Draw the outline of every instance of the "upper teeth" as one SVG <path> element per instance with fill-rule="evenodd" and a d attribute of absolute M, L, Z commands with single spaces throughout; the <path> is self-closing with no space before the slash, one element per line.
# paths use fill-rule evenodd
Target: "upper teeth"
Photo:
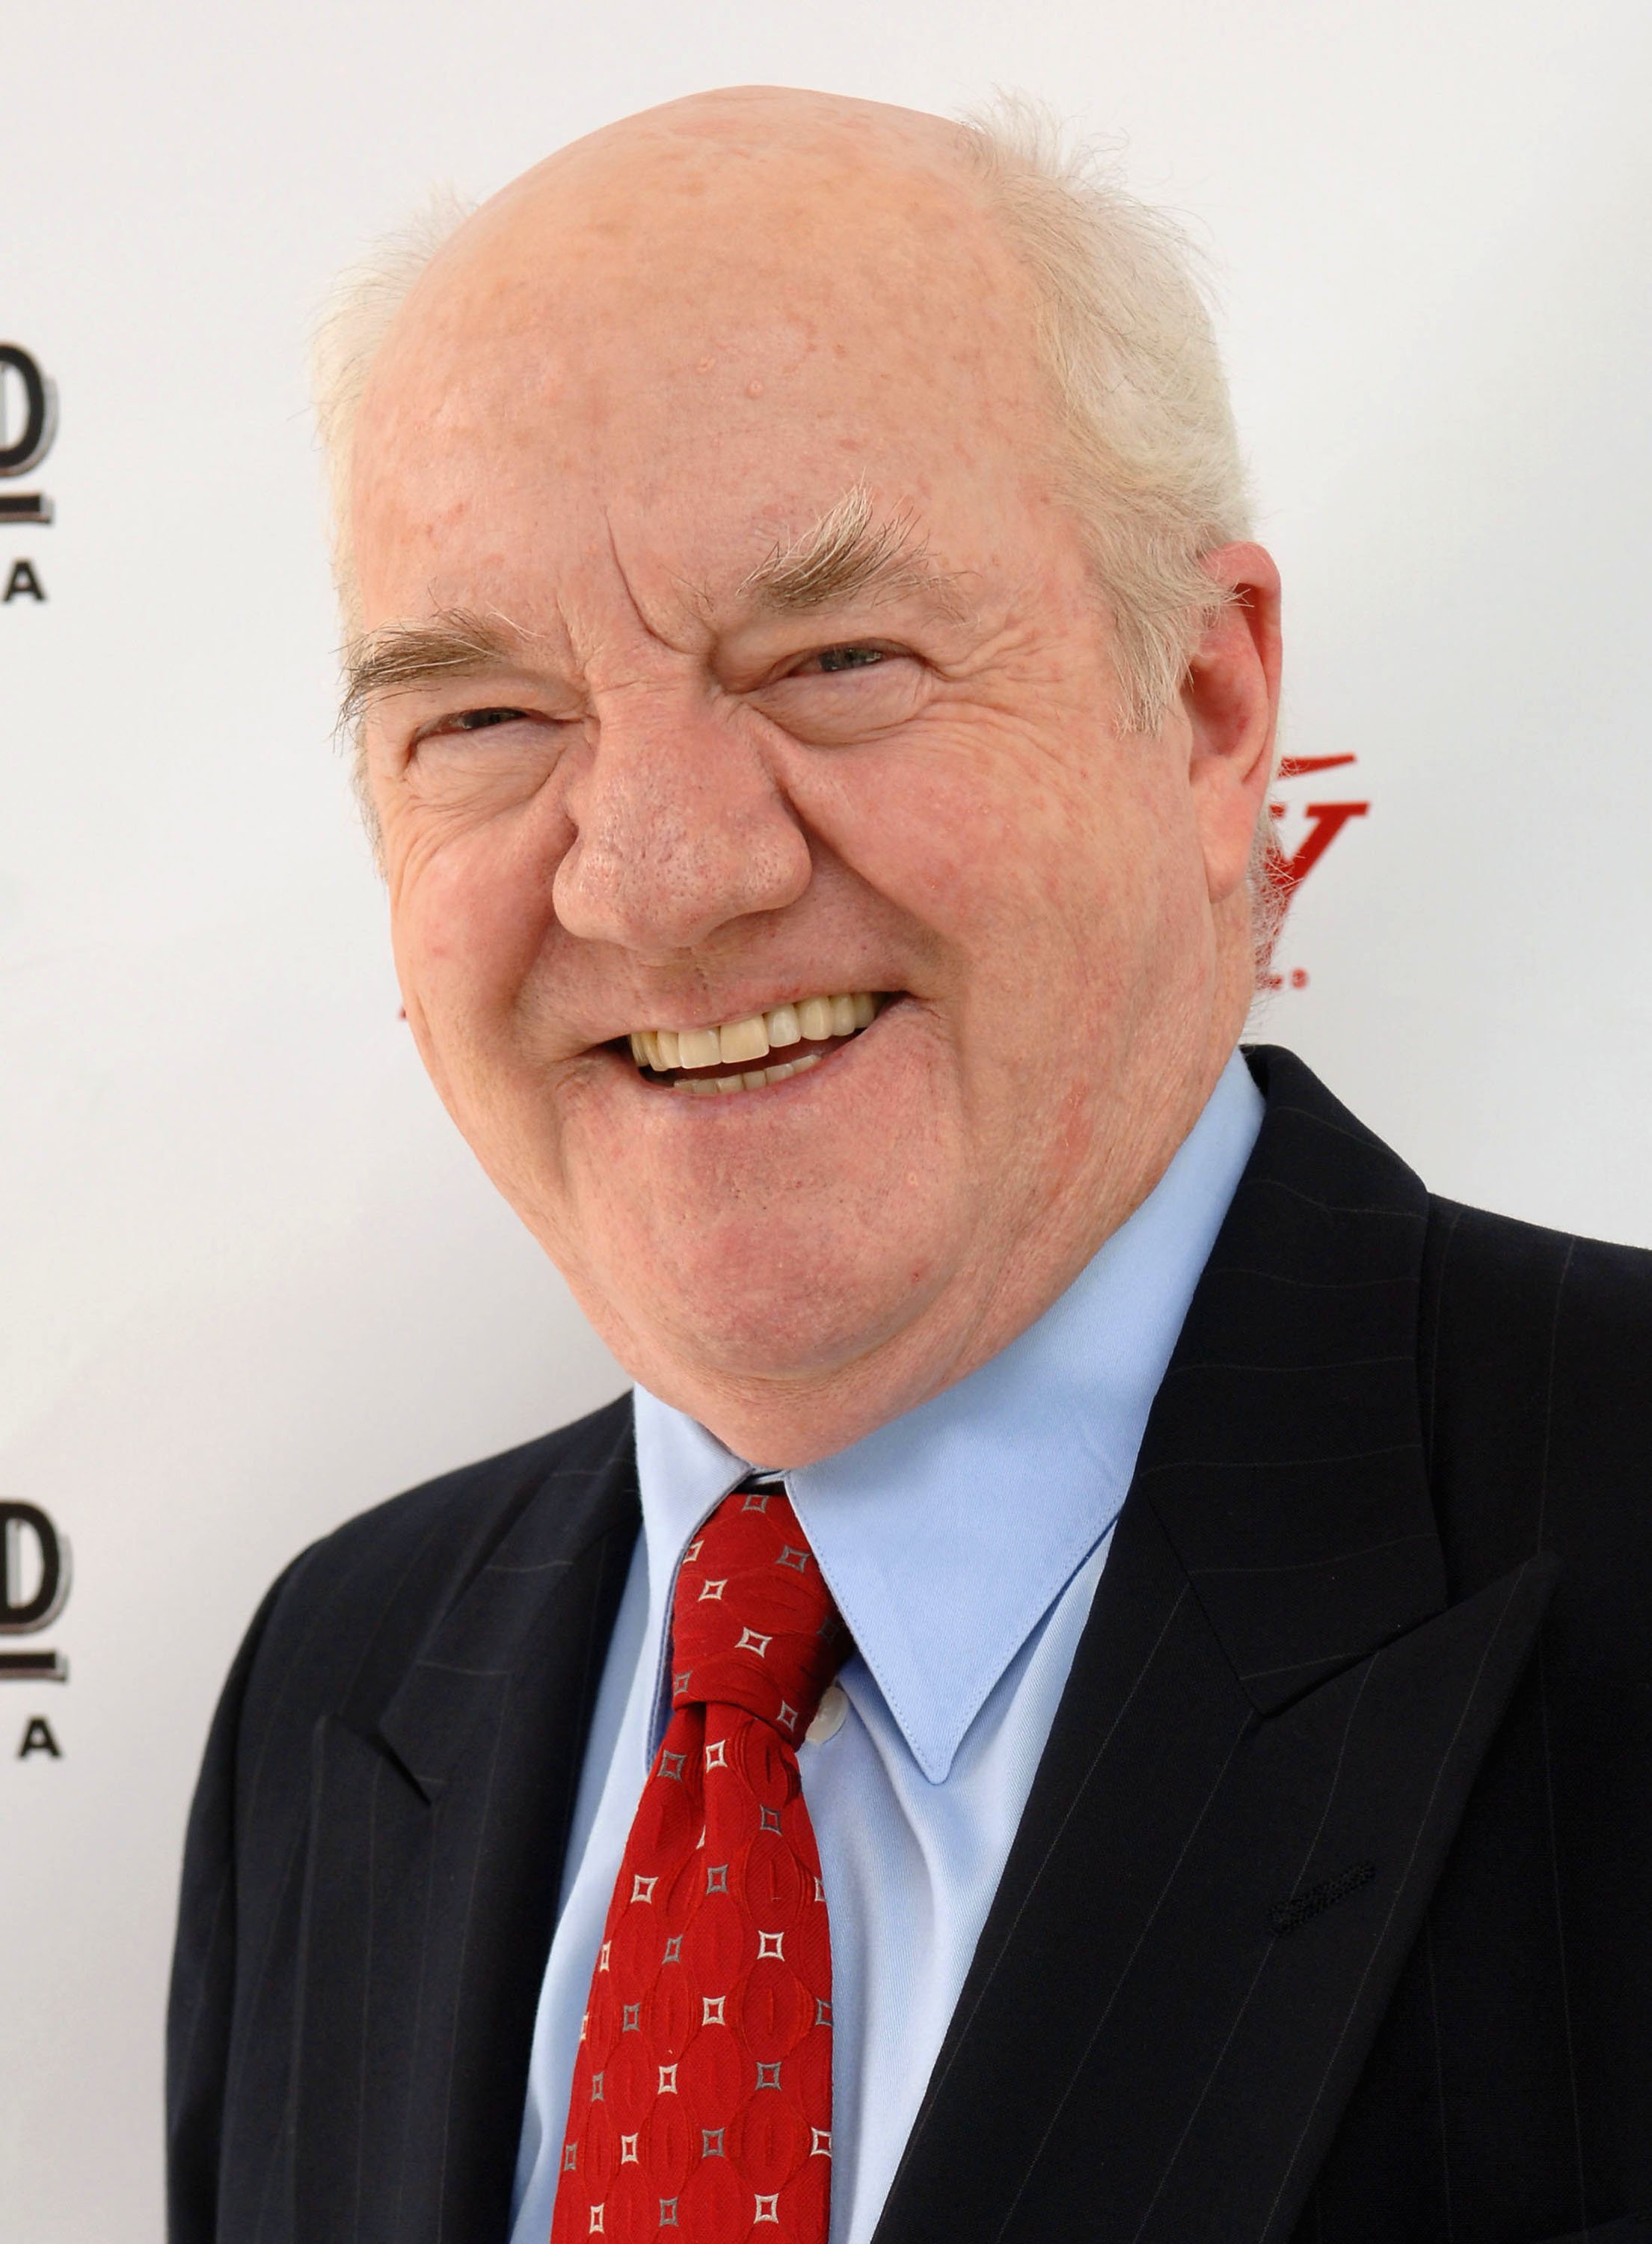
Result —
<path fill-rule="evenodd" d="M 710 1028 L 680 1030 L 652 1029 L 631 1032 L 630 1042 L 637 1063 L 661 1071 L 759 1060 L 774 1049 L 850 1034 L 870 1024 L 877 1012 L 877 1001 L 872 994 L 863 992 L 815 997 Z"/>

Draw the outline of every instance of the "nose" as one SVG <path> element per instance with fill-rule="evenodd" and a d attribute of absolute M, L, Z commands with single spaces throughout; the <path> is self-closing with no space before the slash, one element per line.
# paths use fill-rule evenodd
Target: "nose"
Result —
<path fill-rule="evenodd" d="M 678 691 L 651 686 L 613 693 L 598 706 L 595 743 L 566 800 L 576 834 L 554 876 L 553 898 L 558 921 L 575 937 L 614 943 L 645 955 L 691 948 L 742 917 L 781 909 L 803 894 L 813 870 L 809 844 L 749 726 L 738 712 Z"/>

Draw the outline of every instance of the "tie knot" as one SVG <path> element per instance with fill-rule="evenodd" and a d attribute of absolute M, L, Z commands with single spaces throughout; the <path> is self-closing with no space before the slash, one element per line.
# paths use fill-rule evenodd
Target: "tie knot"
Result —
<path fill-rule="evenodd" d="M 773 1726 L 790 1745 L 799 1744 L 848 1649 L 846 1631 L 784 1489 L 747 1483 L 726 1497 L 684 1553 L 676 1587 L 672 1639 L 673 1707 L 711 1703 L 738 1706 Z"/>

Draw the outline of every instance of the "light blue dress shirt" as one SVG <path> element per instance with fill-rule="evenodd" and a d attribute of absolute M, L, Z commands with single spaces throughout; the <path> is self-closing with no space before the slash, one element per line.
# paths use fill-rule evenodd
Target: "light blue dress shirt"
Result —
<path fill-rule="evenodd" d="M 800 1777 L 818 1842 L 832 1934 L 834 2038 L 831 2244 L 868 2244 L 957 1999 L 1043 1750 L 1132 1472 L 1147 1419 L 1197 1281 L 1261 1125 L 1262 1098 L 1237 1053 L 1157 1187 L 1040 1320 L 968 1379 L 825 1461 L 786 1474 L 789 1495 L 856 1646 L 839 1680 L 847 1705 L 834 1735 L 800 1747 Z M 628 1830 L 666 1718 L 671 1599 L 681 1553 L 718 1502 L 751 1469 L 696 1423 L 640 1389 L 634 1405 L 644 1524 L 603 1669 L 564 1871 L 561 1910 L 540 1997 L 516 2186 L 512 2244 L 548 2244 L 581 2017 Z"/>

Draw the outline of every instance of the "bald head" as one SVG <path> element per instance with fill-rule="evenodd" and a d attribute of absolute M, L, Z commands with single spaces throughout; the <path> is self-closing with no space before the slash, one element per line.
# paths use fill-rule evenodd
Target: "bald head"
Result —
<path fill-rule="evenodd" d="M 752 201 L 774 195 L 779 204 L 769 214 L 777 235 L 799 203 L 841 193 L 873 204 L 884 194 L 949 194 L 957 213 L 967 209 L 980 178 L 971 162 L 968 128 L 925 112 L 815 91 L 746 86 L 692 95 L 610 124 L 558 151 L 512 183 L 479 214 L 504 220 L 548 198 L 590 198 L 593 222 L 620 215 L 671 227 L 681 203 L 698 233 L 709 212 L 738 213 L 740 224 L 763 232 Z"/>
<path fill-rule="evenodd" d="M 613 124 L 561 150 L 507 186 L 455 233 L 405 308 L 408 323 L 435 316 L 438 304 L 459 300 L 474 317 L 513 289 L 572 308 L 585 290 L 592 305 L 666 334 L 686 325 L 685 350 L 760 289 L 765 301 L 806 317 L 827 289 L 897 306 L 915 298 L 944 317 L 949 296 L 1005 288 L 1023 294 L 962 127 L 916 112 L 811 92 L 752 87 L 694 96 Z"/>
<path fill-rule="evenodd" d="M 399 572 L 439 580 L 453 525 L 477 496 L 610 478 L 597 510 L 625 514 L 671 490 L 698 510 L 701 484 L 738 484 L 747 498 L 739 562 L 747 570 L 868 478 L 888 482 L 897 512 L 919 497 L 914 480 L 923 456 L 1012 443 L 1032 476 L 1055 429 L 1055 395 L 1037 353 L 1035 308 L 957 127 L 913 112 L 806 94 L 757 90 L 698 97 L 605 129 L 560 152 L 508 187 L 458 229 L 414 286 L 376 353 L 362 402 L 351 503 L 374 547 L 393 546 Z M 813 456 L 808 475 L 793 472 L 799 444 Z"/>
<path fill-rule="evenodd" d="M 1094 152 L 1069 144 L 1046 112 L 1010 96 L 967 125 L 881 105 L 783 89 L 745 88 L 696 96 L 612 125 L 557 152 L 466 220 L 452 204 L 433 210 L 346 278 L 317 341 L 317 404 L 333 475 L 340 592 L 352 628 L 361 620 L 350 507 L 357 426 L 367 388 L 383 397 L 392 341 L 423 371 L 431 441 L 458 417 L 455 377 L 470 375 L 508 314 L 520 329 L 537 314 L 543 343 L 610 384 L 646 382 L 690 355 L 698 377 L 772 388 L 824 347 L 846 360 L 860 347 L 885 365 L 952 372 L 989 355 L 996 370 L 1016 368 L 1032 465 L 1045 462 L 1082 521 L 1097 576 L 1113 606 L 1126 716 L 1144 729 L 1163 712 L 1210 595 L 1200 553 L 1248 532 L 1244 482 L 1212 336 L 1175 227 L 1127 194 Z M 772 348 L 760 351 L 738 318 L 756 286 L 764 289 Z M 603 347 L 623 336 L 632 345 L 624 370 Z"/>

